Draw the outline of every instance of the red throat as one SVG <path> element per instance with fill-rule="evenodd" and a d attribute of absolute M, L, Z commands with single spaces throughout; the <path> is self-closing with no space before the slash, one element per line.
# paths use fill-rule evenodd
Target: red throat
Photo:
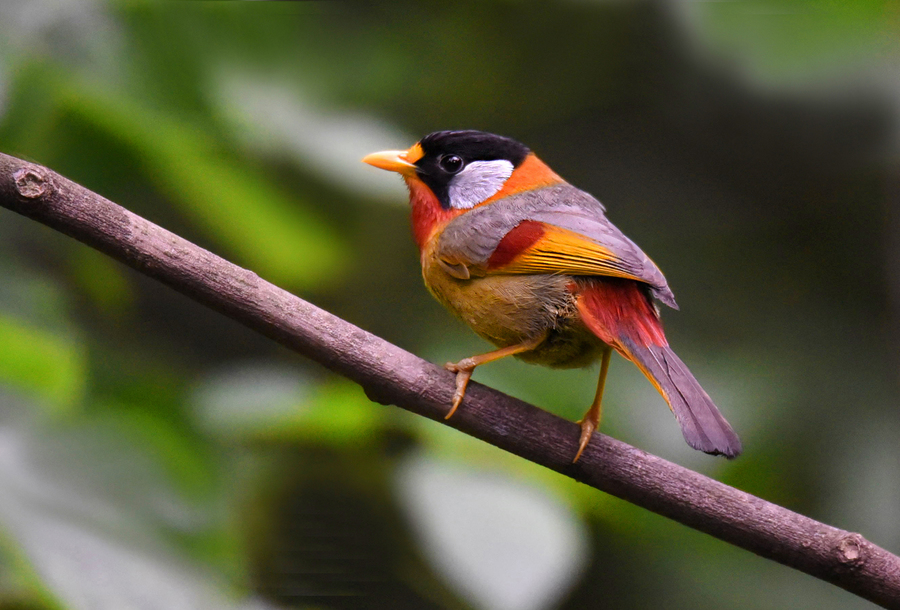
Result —
<path fill-rule="evenodd" d="M 414 238 L 421 252 L 433 236 L 438 230 L 453 218 L 465 211 L 463 210 L 445 209 L 428 186 L 416 177 L 405 177 L 410 194 L 411 214 L 411 221 Z"/>
<path fill-rule="evenodd" d="M 419 249 L 423 250 L 434 234 L 449 221 L 467 211 L 463 209 L 445 209 L 428 186 L 415 175 L 403 176 L 410 193 L 411 219 L 414 237 Z M 479 205 L 483 205 L 520 192 L 565 182 L 531 152 L 515 171 L 500 190 Z"/>

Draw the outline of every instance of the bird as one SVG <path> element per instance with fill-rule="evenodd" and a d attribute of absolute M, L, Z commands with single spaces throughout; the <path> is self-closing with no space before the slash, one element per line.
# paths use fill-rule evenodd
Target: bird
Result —
<path fill-rule="evenodd" d="M 510 356 L 529 362 L 556 368 L 586 367 L 600 360 L 600 373 L 594 399 L 579 424 L 581 432 L 573 463 L 579 460 L 600 424 L 603 394 L 612 351 L 636 365 L 667 402 L 688 445 L 703 452 L 733 458 L 743 451 L 740 439 L 684 363 L 670 347 L 664 333 L 657 302 L 679 309 L 665 276 L 644 252 L 607 219 L 605 207 L 596 198 L 568 183 L 523 144 L 511 138 L 473 129 L 431 132 L 406 150 L 389 150 L 368 154 L 362 161 L 374 167 L 399 173 L 408 186 L 413 236 L 420 253 L 424 284 L 436 299 L 497 349 L 444 365 L 456 375 L 456 386 L 446 418 L 450 418 L 462 404 L 474 368 Z"/>

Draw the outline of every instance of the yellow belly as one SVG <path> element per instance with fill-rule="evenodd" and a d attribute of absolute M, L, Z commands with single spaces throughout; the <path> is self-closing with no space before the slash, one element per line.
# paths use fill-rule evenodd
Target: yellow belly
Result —
<path fill-rule="evenodd" d="M 479 335 L 501 348 L 521 343 L 542 335 L 548 337 L 534 350 L 518 355 L 522 360 L 555 367 L 585 367 L 599 357 L 603 344 L 581 321 L 575 303 L 575 297 L 569 288 L 572 279 L 564 275 L 541 274 L 537 275 L 490 275 L 463 280 L 449 275 L 427 249 L 422 258 L 425 284 L 438 301 L 465 322 Z"/>

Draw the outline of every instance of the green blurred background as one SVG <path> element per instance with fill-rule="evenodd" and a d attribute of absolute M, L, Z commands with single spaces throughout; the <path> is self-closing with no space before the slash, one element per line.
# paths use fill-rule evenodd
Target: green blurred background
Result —
<path fill-rule="evenodd" d="M 430 299 L 422 284 L 401 181 L 358 162 L 372 150 L 407 147 L 426 132 L 451 128 L 485 129 L 522 139 L 565 178 L 603 200 L 611 218 L 664 269 L 683 309 L 664 313 L 669 338 L 744 439 L 745 455 L 731 463 L 689 450 L 663 402 L 634 367 L 617 358 L 612 366 L 602 431 L 814 518 L 861 533 L 895 553 L 900 551 L 900 355 L 900 172 L 896 108 L 900 107 L 900 6 L 886 1 L 617 1 L 305 2 L 299 3 L 4 0 L 0 8 L 0 150 L 50 166 L 93 190 L 392 342 L 439 363 L 488 348 Z M 868 604 L 840 590 L 528 464 L 432 422 L 369 402 L 359 388 L 50 229 L 0 209 L 0 609 L 313 608 L 325 609 L 862 608 Z M 591 399 L 596 369 L 560 373 L 510 361 L 479 368 L 476 379 L 575 420 Z"/>

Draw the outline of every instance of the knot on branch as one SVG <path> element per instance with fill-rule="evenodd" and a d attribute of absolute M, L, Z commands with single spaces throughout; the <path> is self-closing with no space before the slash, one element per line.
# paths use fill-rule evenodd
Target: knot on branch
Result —
<path fill-rule="evenodd" d="M 38 170 L 30 168 L 18 169 L 14 174 L 15 186 L 19 195 L 27 199 L 35 199 L 41 197 L 47 191 L 47 181 Z"/>
<path fill-rule="evenodd" d="M 839 539 L 835 547 L 835 551 L 840 569 L 845 570 L 854 570 L 866 562 L 866 549 L 867 541 L 859 533 L 850 533 Z"/>
<path fill-rule="evenodd" d="M 364 392 L 367 398 L 373 402 L 386 406 L 395 404 L 396 400 L 391 398 L 388 393 L 385 392 L 384 388 L 374 386 L 374 385 L 367 384 L 362 386 Z"/>

